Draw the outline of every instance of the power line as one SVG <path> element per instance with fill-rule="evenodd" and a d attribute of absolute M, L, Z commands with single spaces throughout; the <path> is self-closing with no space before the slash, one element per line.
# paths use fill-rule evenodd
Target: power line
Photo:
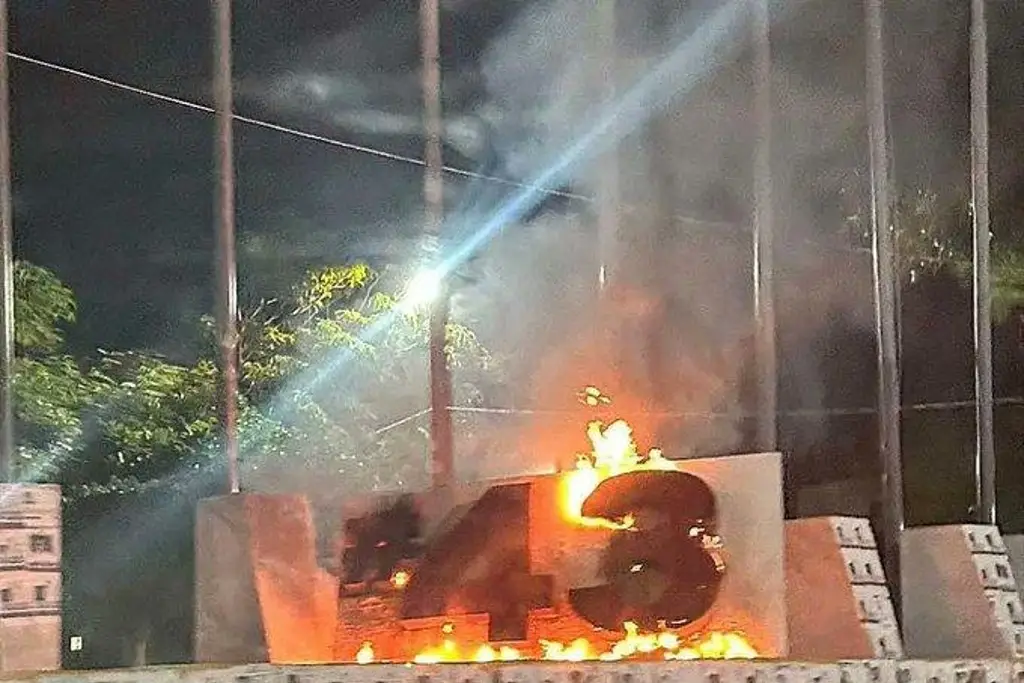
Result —
<path fill-rule="evenodd" d="M 875 415 L 879 410 L 875 407 L 853 407 L 849 408 L 807 408 L 787 409 L 776 411 L 779 417 L 838 417 Z M 524 415 L 563 415 L 578 414 L 578 411 L 550 409 L 456 406 L 449 408 L 455 413 L 511 416 Z M 758 416 L 757 412 L 740 411 L 649 411 L 644 414 L 669 418 L 677 418 L 752 419 Z M 907 404 L 897 407 L 903 413 L 941 411 L 971 408 L 977 404 L 974 400 L 930 402 Z M 1024 407 L 1024 397 L 1006 397 L 994 399 L 994 405 L 1005 407 Z M 390 424 L 387 429 L 419 416 L 417 413 Z"/>
<path fill-rule="evenodd" d="M 81 79 L 143 97 L 207 114 L 214 114 L 214 109 L 201 103 L 165 94 L 85 71 L 8 50 L 8 58 L 44 69 Z M 423 167 L 426 162 L 422 159 L 392 152 L 379 148 L 355 143 L 252 117 L 234 114 L 234 120 L 247 125 L 395 162 Z M 596 202 L 594 197 L 580 193 L 557 189 L 445 165 L 443 172 L 468 179 L 490 182 L 513 188 L 533 191 L 549 197 L 556 197 L 589 203 Z M 737 228 L 735 223 L 711 220 L 676 214 L 676 220 L 694 225 L 723 228 Z M 636 207 L 622 205 L 622 209 L 627 211 Z"/>
<path fill-rule="evenodd" d="M 448 408 L 454 415 L 486 415 L 512 417 L 523 416 L 571 416 L 580 414 L 578 410 L 469 406 L 456 406 Z M 880 411 L 875 407 L 852 407 L 850 408 L 803 408 L 779 410 L 776 414 L 780 417 L 799 418 L 822 417 L 863 417 L 875 415 Z M 758 413 L 746 411 L 650 411 L 643 414 L 666 418 L 751 419 L 758 417 Z M 977 402 L 973 400 L 929 402 L 906 404 L 899 407 L 902 413 L 943 411 L 969 408 L 973 408 Z M 430 408 L 425 408 L 389 423 L 374 431 L 379 435 L 404 425 L 430 413 Z M 999 407 L 1024 407 L 1024 397 L 1005 397 L 994 399 L 993 404 Z"/>
<path fill-rule="evenodd" d="M 169 95 L 34 57 L 10 51 L 7 55 L 12 59 L 45 69 L 57 72 L 151 99 L 208 114 L 214 114 L 213 107 L 189 100 Z M 235 114 L 233 118 L 238 122 L 264 129 L 392 161 L 420 166 L 426 163 L 421 159 L 302 130 L 260 119 Z M 533 190 L 546 195 L 589 202 L 594 199 L 586 195 L 530 184 L 450 166 L 444 166 L 443 170 L 447 173 L 467 178 L 503 184 L 507 186 Z"/>

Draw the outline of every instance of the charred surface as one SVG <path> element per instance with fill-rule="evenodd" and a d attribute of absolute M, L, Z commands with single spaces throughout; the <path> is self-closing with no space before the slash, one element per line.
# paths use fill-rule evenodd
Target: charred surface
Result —
<path fill-rule="evenodd" d="M 402 561 L 416 558 L 423 552 L 420 541 L 421 529 L 421 519 L 412 496 L 405 495 L 399 498 L 391 504 L 363 517 L 346 520 L 344 528 L 344 548 L 341 561 L 342 575 L 342 585 L 347 584 L 388 580 Z"/>
<path fill-rule="evenodd" d="M 575 611 L 597 627 L 619 631 L 627 620 L 649 630 L 665 626 L 676 628 L 691 624 L 705 616 L 715 602 L 722 580 L 723 568 L 707 547 L 706 534 L 715 524 L 715 498 L 707 483 L 694 475 L 673 471 L 641 471 L 616 476 L 602 482 L 581 507 L 585 516 L 621 520 L 629 516 L 634 520 L 633 526 L 615 533 L 603 555 L 601 569 L 606 585 L 571 590 L 568 598 Z"/>
<path fill-rule="evenodd" d="M 532 575 L 529 570 L 528 519 L 530 484 L 496 486 L 488 490 L 460 521 L 432 541 L 405 591 L 401 612 L 402 618 L 417 618 L 443 615 L 451 609 L 471 613 L 485 613 L 490 616 L 490 640 L 516 640 L 525 638 L 528 612 L 532 609 L 551 605 L 552 582 L 550 577 Z"/>
<path fill-rule="evenodd" d="M 635 516 L 642 510 L 655 511 L 672 524 L 710 525 L 716 517 L 715 497 L 709 486 L 700 478 L 688 473 L 676 471 L 637 471 L 609 478 L 600 483 L 582 505 L 582 514 L 586 517 L 620 520 L 629 514 Z"/>

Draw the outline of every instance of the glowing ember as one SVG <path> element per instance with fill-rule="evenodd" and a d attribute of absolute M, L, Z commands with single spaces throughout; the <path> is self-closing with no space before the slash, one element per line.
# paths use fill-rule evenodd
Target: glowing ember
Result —
<path fill-rule="evenodd" d="M 390 579 L 392 586 L 400 590 L 406 586 L 411 578 L 410 572 L 400 570 L 393 573 Z"/>
<path fill-rule="evenodd" d="M 373 647 L 371 643 L 365 642 L 360 648 L 356 655 L 356 662 L 359 664 L 367 664 L 372 663 L 375 659 L 375 655 Z"/>
<path fill-rule="evenodd" d="M 649 470 L 670 471 L 677 469 L 676 465 L 663 457 L 660 449 L 651 449 L 646 456 L 639 454 L 629 424 L 623 420 L 618 420 L 606 426 L 600 421 L 589 422 L 587 434 L 592 446 L 592 453 L 578 456 L 575 469 L 565 474 L 561 482 L 562 491 L 560 496 L 563 514 L 568 520 L 585 527 L 616 529 L 630 528 L 634 521 L 628 516 L 620 520 L 583 517 L 581 510 L 584 502 L 601 482 L 612 477 L 632 472 Z"/>
<path fill-rule="evenodd" d="M 611 403 L 610 398 L 602 393 L 600 389 L 592 386 L 588 386 L 583 391 L 578 393 L 577 397 L 580 403 L 591 407 L 595 407 L 603 404 L 606 405 Z"/>

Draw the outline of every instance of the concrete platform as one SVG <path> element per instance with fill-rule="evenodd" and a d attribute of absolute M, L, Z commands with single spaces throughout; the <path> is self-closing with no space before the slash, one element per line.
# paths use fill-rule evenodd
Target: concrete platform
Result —
<path fill-rule="evenodd" d="M 261 665 L 233 666 L 188 666 L 96 671 L 7 674 L 0 677 L 0 681 L 36 683 L 646 683 L 1024 683 L 1024 661 L 996 660 L 959 660 L 937 661 L 907 660 L 854 660 L 841 662 L 812 663 L 789 661 L 727 661 L 612 663 L 591 662 L 576 664 L 554 663 L 414 665 L 363 665 L 283 666 Z"/>
<path fill-rule="evenodd" d="M 0 671 L 16 671 L 26 669 L 59 669 L 61 659 L 61 492 L 59 486 L 43 484 L 0 484 L 0 591 L 2 598 L 0 609 Z"/>

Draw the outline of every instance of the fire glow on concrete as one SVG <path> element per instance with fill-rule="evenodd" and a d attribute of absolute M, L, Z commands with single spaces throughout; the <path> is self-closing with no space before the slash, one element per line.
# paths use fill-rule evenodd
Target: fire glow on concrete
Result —
<path fill-rule="evenodd" d="M 629 660 L 746 657 L 785 658 L 787 651 L 780 454 L 766 453 L 671 461 L 656 450 L 640 453 L 617 405 L 570 424 L 556 424 L 538 447 L 558 446 L 559 456 L 588 451 L 560 473 L 465 484 L 452 492 L 452 500 L 439 500 L 429 492 L 339 498 L 325 518 L 303 494 L 249 494 L 204 500 L 197 515 L 197 660 L 207 663 L 268 661 L 281 666 L 363 662 L 367 670 L 386 663 L 469 661 L 492 662 Z M 575 443 L 564 437 L 567 430 L 577 432 Z"/>
<path fill-rule="evenodd" d="M 610 627 L 619 627 L 622 635 L 606 632 L 599 639 L 588 634 L 593 631 L 585 619 L 577 619 L 579 634 L 569 640 L 542 638 L 526 642 L 487 642 L 479 623 L 466 628 L 456 626 L 458 618 L 441 616 L 434 620 L 435 633 L 431 643 L 419 649 L 410 659 L 416 664 L 434 664 L 444 662 L 507 662 L 525 660 L 580 662 L 585 661 L 735 659 L 753 659 L 759 655 L 750 639 L 743 632 L 670 628 L 666 621 L 659 621 L 657 628 L 645 631 L 632 620 L 617 622 Z M 698 478 L 680 473 L 677 464 L 665 458 L 658 448 L 644 454 L 640 453 L 627 420 L 616 419 L 608 424 L 598 420 L 590 421 L 585 430 L 592 450 L 577 457 L 575 468 L 560 475 L 557 484 L 557 505 L 563 521 L 584 529 L 601 529 L 640 536 L 635 515 L 628 511 L 616 516 L 600 516 L 585 512 L 588 503 L 602 484 L 637 472 L 676 472 L 688 484 L 695 482 L 708 494 L 710 510 L 714 508 L 712 494 Z M 354 652 L 341 653 L 342 660 L 363 664 L 386 661 L 404 648 L 392 641 L 405 639 L 395 634 L 379 634 L 362 642 Z M 721 539 L 704 528 L 705 522 L 700 521 L 686 529 L 684 543 L 693 544 L 696 552 L 708 554 L 708 569 L 716 584 L 725 568 L 721 556 Z M 414 569 L 403 569 L 392 573 L 389 583 L 393 591 L 402 592 L 415 578 Z M 581 395 L 588 405 L 610 404 L 611 400 L 594 387 L 587 387 Z M 652 590 L 665 591 L 674 574 L 663 566 L 661 574 L 654 568 L 654 581 L 648 580 L 648 586 L 662 582 Z M 641 553 L 629 569 L 641 581 L 651 559 Z M 680 541 L 667 536 L 663 540 L 669 546 Z M 491 589 L 500 592 L 504 586 L 497 582 Z M 655 528 L 665 530 L 665 522 L 659 522 Z"/>

